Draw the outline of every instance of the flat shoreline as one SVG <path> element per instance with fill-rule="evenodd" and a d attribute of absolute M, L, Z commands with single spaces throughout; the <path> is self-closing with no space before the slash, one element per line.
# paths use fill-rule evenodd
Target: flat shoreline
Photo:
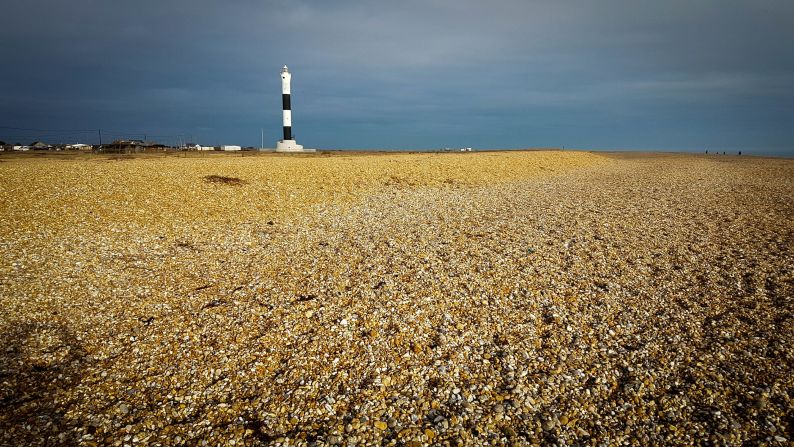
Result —
<path fill-rule="evenodd" d="M 669 150 L 632 150 L 588 149 L 545 147 L 538 148 L 490 149 L 479 149 L 468 152 L 462 152 L 458 150 L 446 151 L 433 149 L 421 150 L 348 149 L 316 149 L 316 152 L 298 153 L 276 153 L 275 149 L 235 151 L 149 151 L 138 153 L 89 152 L 73 151 L 8 151 L 0 152 L 0 160 L 7 159 L 34 157 L 49 158 L 66 158 L 99 156 L 154 157 L 228 157 L 276 156 L 307 157 L 337 155 L 384 155 L 407 154 L 461 154 L 484 153 L 512 153 L 555 152 L 585 153 L 621 155 L 642 157 L 647 156 L 700 156 L 717 158 L 721 157 L 787 159 L 793 159 L 794 155 L 775 154 L 756 154 L 744 152 L 740 155 L 734 151 L 730 153 L 710 152 L 711 153 Z"/>

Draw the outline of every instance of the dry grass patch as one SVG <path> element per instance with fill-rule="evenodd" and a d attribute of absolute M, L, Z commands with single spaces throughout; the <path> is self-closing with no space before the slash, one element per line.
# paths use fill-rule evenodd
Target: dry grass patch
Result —
<path fill-rule="evenodd" d="M 222 184 L 237 186 L 245 184 L 246 182 L 240 178 L 224 176 L 214 175 L 209 175 L 204 177 L 204 180 L 209 183 Z"/>

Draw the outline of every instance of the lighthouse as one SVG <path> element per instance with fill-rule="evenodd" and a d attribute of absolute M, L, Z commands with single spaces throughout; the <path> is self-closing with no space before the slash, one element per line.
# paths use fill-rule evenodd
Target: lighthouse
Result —
<path fill-rule="evenodd" d="M 276 152 L 300 152 L 304 151 L 303 146 L 297 144 L 293 136 L 292 131 L 291 88 L 291 75 L 286 64 L 281 71 L 282 97 L 283 134 L 283 139 L 278 141 L 276 147 Z"/>

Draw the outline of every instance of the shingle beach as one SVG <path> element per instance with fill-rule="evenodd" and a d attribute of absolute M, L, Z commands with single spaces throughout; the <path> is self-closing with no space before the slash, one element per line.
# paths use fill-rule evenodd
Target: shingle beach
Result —
<path fill-rule="evenodd" d="M 792 445 L 794 433 L 794 159 L 669 154 L 607 154 L 561 151 L 433 154 L 380 154 L 124 156 L 0 156 L 0 444 L 5 445 L 700 445 Z"/>

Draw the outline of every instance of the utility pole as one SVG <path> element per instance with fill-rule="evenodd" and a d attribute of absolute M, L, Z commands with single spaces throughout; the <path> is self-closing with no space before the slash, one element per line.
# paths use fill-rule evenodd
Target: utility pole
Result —
<path fill-rule="evenodd" d="M 260 150 L 263 150 L 264 148 L 264 131 L 262 127 L 261 130 L 261 141 Z"/>
<path fill-rule="evenodd" d="M 102 140 L 101 129 L 98 129 L 99 143 L 100 147 L 102 144 Z"/>

